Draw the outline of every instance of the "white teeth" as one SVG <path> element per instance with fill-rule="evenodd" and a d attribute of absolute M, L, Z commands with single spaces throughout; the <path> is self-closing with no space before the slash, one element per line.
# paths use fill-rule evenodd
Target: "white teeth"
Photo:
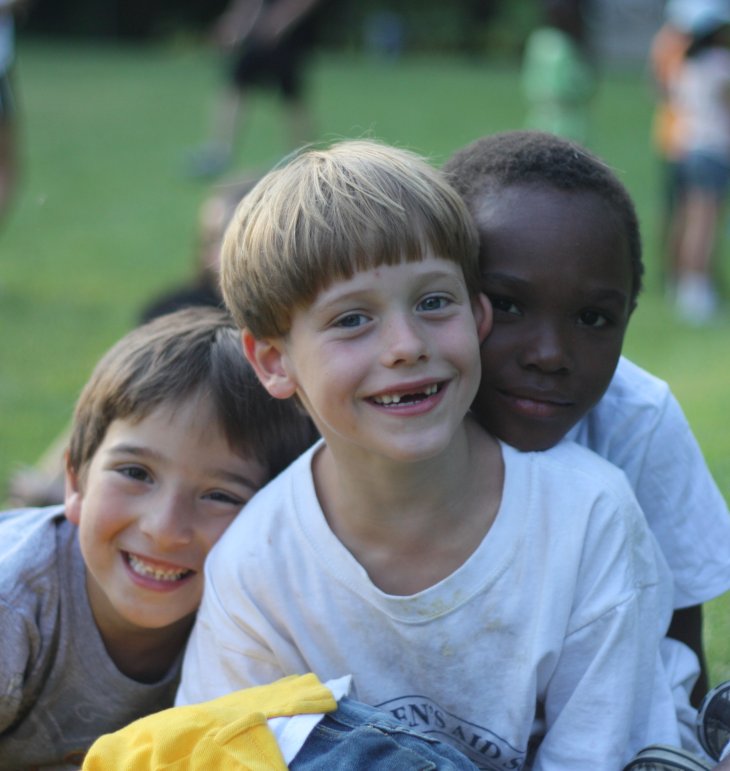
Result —
<path fill-rule="evenodd" d="M 128 556 L 128 562 L 132 569 L 138 574 L 147 577 L 151 577 L 161 581 L 174 581 L 178 580 L 190 572 L 188 569 L 165 569 L 151 566 L 134 555 L 130 553 Z"/>
<path fill-rule="evenodd" d="M 404 395 L 394 394 L 385 394 L 383 395 L 374 397 L 374 401 L 379 404 L 386 405 L 395 404 L 399 404 Z M 422 394 L 426 397 L 433 395 L 438 391 L 438 384 L 433 384 L 424 388 Z M 414 401 L 418 400 L 420 393 L 414 393 L 410 395 L 415 397 Z"/>

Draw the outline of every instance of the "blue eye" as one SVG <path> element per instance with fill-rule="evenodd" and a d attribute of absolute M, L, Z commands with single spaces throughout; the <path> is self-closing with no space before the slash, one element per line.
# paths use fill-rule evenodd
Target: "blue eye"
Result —
<path fill-rule="evenodd" d="M 368 319 L 364 314 L 356 313 L 350 313 L 336 319 L 335 326 L 346 328 L 356 328 L 366 323 Z"/>
<path fill-rule="evenodd" d="M 421 311 L 433 311 L 440 310 L 447 306 L 451 301 L 446 297 L 441 295 L 430 295 L 418 303 L 417 309 Z"/>

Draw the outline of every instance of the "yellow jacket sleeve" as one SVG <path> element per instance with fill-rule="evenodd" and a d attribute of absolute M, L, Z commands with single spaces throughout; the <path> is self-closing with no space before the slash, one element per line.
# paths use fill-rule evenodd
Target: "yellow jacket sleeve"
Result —
<path fill-rule="evenodd" d="M 330 690 L 323 686 L 314 674 L 287 677 L 268 685 L 238 691 L 208 702 L 169 709 L 142 718 L 114 733 L 100 737 L 91 747 L 81 768 L 85 771 L 160 771 L 209 771 L 212 767 L 218 771 L 286 771 L 286 765 L 267 722 L 268 718 L 331 712 L 336 709 L 337 704 Z"/>

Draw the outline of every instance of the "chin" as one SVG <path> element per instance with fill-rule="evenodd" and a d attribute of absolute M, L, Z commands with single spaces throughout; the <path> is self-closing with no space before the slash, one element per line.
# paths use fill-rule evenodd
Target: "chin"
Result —
<path fill-rule="evenodd" d="M 560 434 L 556 436 L 552 436 L 531 435 L 525 436 L 524 433 L 518 436 L 508 434 L 498 433 L 497 436 L 507 444 L 522 452 L 540 452 L 548 450 L 555 446 L 564 438 L 564 434 Z"/>

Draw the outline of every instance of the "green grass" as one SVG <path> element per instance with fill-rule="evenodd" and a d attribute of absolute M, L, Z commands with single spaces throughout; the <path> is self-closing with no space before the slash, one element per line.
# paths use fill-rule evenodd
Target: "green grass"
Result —
<path fill-rule="evenodd" d="M 208 188 L 185 179 L 181 170 L 187 149 L 203 137 L 221 74 L 219 61 L 211 52 L 185 46 L 130 49 L 20 41 L 18 83 L 22 114 L 24 180 L 13 210 L 0 231 L 0 500 L 3 481 L 17 464 L 33 462 L 65 424 L 77 394 L 99 354 L 134 324 L 139 308 L 157 292 L 189 275 L 193 265 L 197 209 Z M 724 411 L 730 371 L 729 321 L 703 331 L 681 328 L 664 304 L 659 287 L 655 231 L 658 179 L 649 141 L 652 95 L 641 74 L 607 74 L 602 80 L 594 111 L 593 147 L 616 168 L 637 201 L 645 238 L 648 285 L 631 325 L 625 350 L 631 358 L 670 382 L 680 400 L 726 498 L 730 497 L 730 433 Z M 524 112 L 515 67 L 442 58 L 411 59 L 394 66 L 359 58 L 324 54 L 312 70 L 312 104 L 321 138 L 370 135 L 426 153 L 438 164 L 457 148 L 483 133 L 521 127 Z M 266 169 L 286 151 L 280 108 L 274 97 L 262 95 L 254 101 L 251 121 L 242 135 L 238 160 L 240 169 Z M 708 606 L 706 630 L 713 682 L 730 677 L 730 598 L 721 598 Z"/>

